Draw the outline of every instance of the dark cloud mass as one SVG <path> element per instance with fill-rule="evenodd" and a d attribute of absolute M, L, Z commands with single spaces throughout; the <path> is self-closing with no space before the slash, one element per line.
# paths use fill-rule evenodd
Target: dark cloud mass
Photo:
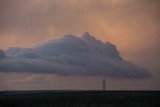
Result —
<path fill-rule="evenodd" d="M 2 50 L 0 50 L 0 58 L 5 58 L 6 56 L 4 51 Z"/>
<path fill-rule="evenodd" d="M 67 34 L 61 37 L 54 39 L 49 40 L 44 42 L 38 43 L 30 47 L 26 48 L 12 47 L 6 50 L 6 54 L 6 58 L 0 59 L 0 71 L 3 72 L 20 72 L 53 73 L 59 75 L 79 75 L 100 76 L 104 76 L 122 78 L 141 78 L 148 77 L 150 76 L 149 72 L 142 68 L 130 62 L 126 61 L 120 56 L 119 52 L 116 48 L 116 46 L 108 42 L 107 43 L 103 43 L 102 41 L 96 39 L 95 37 L 90 35 L 89 33 L 85 32 L 80 36 L 78 37 L 73 35 Z M 0 51 L 0 57 L 3 57 L 5 54 L 3 51 Z"/>

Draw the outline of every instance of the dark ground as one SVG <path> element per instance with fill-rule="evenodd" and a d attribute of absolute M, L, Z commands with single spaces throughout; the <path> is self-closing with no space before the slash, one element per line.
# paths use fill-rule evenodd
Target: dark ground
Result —
<path fill-rule="evenodd" d="M 106 92 L 100 91 L 49 91 L 45 90 L 47 91 L 1 91 L 0 94 L 0 107 L 160 107 L 160 91 L 104 91 Z"/>

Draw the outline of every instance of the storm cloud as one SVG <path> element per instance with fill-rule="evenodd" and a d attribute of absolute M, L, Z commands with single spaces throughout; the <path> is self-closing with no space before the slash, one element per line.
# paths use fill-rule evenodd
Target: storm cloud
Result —
<path fill-rule="evenodd" d="M 0 50 L 0 58 L 5 58 L 6 56 L 4 51 L 2 50 Z"/>
<path fill-rule="evenodd" d="M 23 72 L 46 73 L 51 73 L 59 75 L 64 75 L 97 76 L 111 77 L 122 78 L 142 78 L 149 77 L 150 73 L 146 70 L 128 61 L 126 61 L 121 57 L 119 51 L 115 48 L 117 47 L 109 42 L 105 43 L 99 40 L 98 40 L 87 32 L 86 32 L 79 36 L 76 36 L 69 34 L 53 39 L 35 44 L 27 48 L 13 47 L 8 48 L 5 53 L 0 56 L 4 56 L 6 54 L 5 58 L 1 58 L 0 61 L 0 71 L 3 72 Z"/>

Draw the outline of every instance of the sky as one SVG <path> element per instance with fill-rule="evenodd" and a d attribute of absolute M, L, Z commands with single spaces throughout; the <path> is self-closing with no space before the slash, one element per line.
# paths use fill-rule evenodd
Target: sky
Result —
<path fill-rule="evenodd" d="M 6 51 L 10 47 L 17 47 L 26 48 L 32 46 L 36 43 L 53 39 L 60 37 L 66 34 L 71 34 L 79 37 L 82 33 L 87 31 L 97 39 L 104 42 L 109 42 L 115 45 L 120 53 L 120 56 L 126 61 L 130 61 L 135 64 L 145 69 L 153 75 L 149 78 L 134 78 L 134 79 L 110 77 L 106 77 L 107 83 L 107 89 L 112 90 L 160 90 L 159 80 L 160 82 L 160 65 L 159 67 L 160 59 L 160 42 L 159 44 L 160 36 L 160 16 L 159 12 L 160 8 L 160 0 L 13 0 L 0 0 L 0 49 Z M 87 89 L 91 90 L 102 89 L 101 83 L 102 77 L 89 75 L 85 76 L 69 75 L 57 75 L 53 73 L 49 74 L 49 73 L 21 72 L 16 72 L 0 72 L 0 83 L 1 81 L 0 88 L 1 90 L 12 89 Z"/>

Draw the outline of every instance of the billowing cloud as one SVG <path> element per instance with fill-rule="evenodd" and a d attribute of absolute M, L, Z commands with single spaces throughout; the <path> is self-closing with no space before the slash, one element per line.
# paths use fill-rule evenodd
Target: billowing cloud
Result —
<path fill-rule="evenodd" d="M 80 36 L 78 37 L 73 35 L 67 34 L 61 37 L 54 39 L 49 40 L 44 42 L 38 43 L 30 47 L 26 48 L 12 47 L 7 50 L 6 51 L 6 57 L 2 59 L 0 59 L 0 71 L 3 72 L 23 72 L 46 73 L 53 73 L 59 75 L 79 75 L 100 76 L 104 76 L 122 78 L 140 78 L 149 77 L 150 75 L 148 71 L 130 62 L 126 61 L 120 56 L 119 52 L 116 48 L 116 46 L 108 42 L 104 43 L 102 41 L 98 40 L 93 36 L 92 37 L 89 33 L 85 32 Z"/>

